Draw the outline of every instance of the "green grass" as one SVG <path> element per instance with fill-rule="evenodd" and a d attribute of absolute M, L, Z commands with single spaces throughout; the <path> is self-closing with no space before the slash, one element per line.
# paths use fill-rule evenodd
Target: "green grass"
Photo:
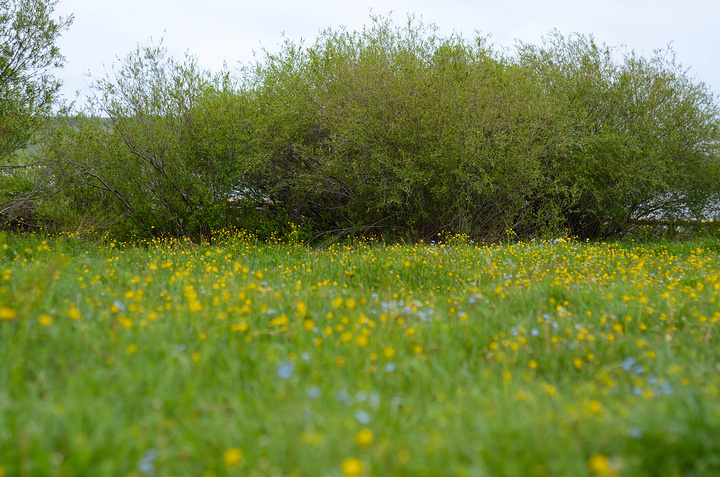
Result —
<path fill-rule="evenodd" d="M 214 476 L 456 475 L 461 476 L 681 476 L 720 475 L 720 348 L 717 343 L 720 281 L 720 242 L 594 244 L 563 240 L 480 247 L 462 241 L 397 246 L 367 240 L 313 251 L 294 244 L 261 244 L 248 235 L 227 233 L 212 247 L 157 241 L 135 245 L 30 236 L 4 236 L 0 250 L 0 475 L 17 476 Z"/>

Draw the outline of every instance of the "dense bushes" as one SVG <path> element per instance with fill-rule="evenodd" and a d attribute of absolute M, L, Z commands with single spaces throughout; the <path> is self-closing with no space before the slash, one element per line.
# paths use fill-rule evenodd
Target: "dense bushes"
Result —
<path fill-rule="evenodd" d="M 591 37 L 551 35 L 539 46 L 520 44 L 514 54 L 497 52 L 484 38 L 438 37 L 435 30 L 411 19 L 402 27 L 375 16 L 369 27 L 357 32 L 327 30 L 310 46 L 289 43 L 234 78 L 227 71 L 216 76 L 199 70 L 193 57 L 181 62 L 166 58 L 162 47 L 141 48 L 127 58 L 115 76 L 97 83 L 91 109 L 49 131 L 44 154 L 64 195 L 52 206 L 125 233 L 207 236 L 214 227 L 231 224 L 269 231 L 291 220 L 306 236 L 372 234 L 418 239 L 449 230 L 485 240 L 498 240 L 511 229 L 521 236 L 567 233 L 593 237 L 623 233 L 634 216 L 695 217 L 718 198 L 720 179 L 720 116 L 716 99 L 703 84 L 692 81 L 665 51 L 647 59 L 629 52 L 618 61 L 618 51 L 598 46 Z"/>

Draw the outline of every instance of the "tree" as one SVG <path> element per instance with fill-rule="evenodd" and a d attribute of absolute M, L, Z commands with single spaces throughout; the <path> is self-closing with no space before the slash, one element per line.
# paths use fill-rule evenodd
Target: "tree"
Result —
<path fill-rule="evenodd" d="M 720 191 L 720 112 L 716 96 L 702 83 L 695 82 L 675 59 L 672 49 L 658 50 L 649 59 L 632 52 L 621 55 L 617 50 L 595 42 L 592 36 L 576 35 L 565 37 L 555 31 L 540 46 L 519 44 L 519 63 L 540 81 L 548 93 L 559 102 L 569 122 L 562 141 L 570 145 L 547 170 L 548 176 L 564 185 L 563 191 L 569 191 L 569 206 L 565 213 L 567 228 L 580 237 L 606 237 L 625 233 L 634 218 L 702 218 L 705 211 L 717 201 Z"/>
<path fill-rule="evenodd" d="M 200 68 L 196 58 L 188 54 L 182 61 L 169 57 L 166 48 L 161 44 L 136 48 L 113 71 L 113 75 L 97 81 L 91 86 L 96 95 L 89 99 L 86 111 L 58 122 L 47 132 L 43 153 L 48 166 L 52 166 L 53 187 L 67 203 L 68 210 L 92 215 L 78 218 L 85 224 L 88 220 L 96 227 L 111 228 L 115 234 L 148 237 L 156 235 L 185 236 L 210 241 L 212 230 L 225 226 L 229 220 L 231 199 L 240 191 L 246 190 L 245 171 L 252 169 L 251 132 L 248 101 L 235 91 L 234 82 L 227 72 L 213 74 Z M 63 200 L 53 200 L 53 206 L 64 207 Z M 63 210 L 61 215 L 72 221 L 72 214 Z"/>
<path fill-rule="evenodd" d="M 54 18 L 53 13 L 58 0 L 0 0 L 0 174 L 3 181 L 14 186 L 12 191 L 2 186 L 0 201 L 0 215 L 6 215 L 15 208 L 24 207 L 29 193 L 35 188 L 27 171 L 35 166 L 15 153 L 20 149 L 27 147 L 40 126 L 40 121 L 47 117 L 56 101 L 61 82 L 53 74 L 54 69 L 62 67 L 65 60 L 56 45 L 58 38 L 71 26 L 73 16 Z M 18 190 L 18 184 L 25 184 L 30 190 Z"/>

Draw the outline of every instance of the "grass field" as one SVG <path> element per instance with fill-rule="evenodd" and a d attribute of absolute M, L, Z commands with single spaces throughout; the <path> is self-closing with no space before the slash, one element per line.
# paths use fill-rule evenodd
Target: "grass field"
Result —
<path fill-rule="evenodd" d="M 567 239 L 478 247 L 460 238 L 411 246 L 364 241 L 316 250 L 285 243 L 262 244 L 247 235 L 228 233 L 211 246 L 160 241 L 134 245 L 29 236 L 3 236 L 0 249 L 0 475 L 13 476 L 418 476 L 720 476 L 720 302 L 720 241 L 708 239 L 679 243 L 580 243 Z"/>

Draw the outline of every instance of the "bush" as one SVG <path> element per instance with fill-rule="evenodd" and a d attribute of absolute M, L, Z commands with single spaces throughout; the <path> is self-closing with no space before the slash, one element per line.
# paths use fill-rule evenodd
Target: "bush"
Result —
<path fill-rule="evenodd" d="M 259 146 L 271 195 L 279 201 L 291 205 L 295 220 L 311 219 L 322 232 L 380 233 L 418 239 L 449 230 L 487 239 L 499 239 L 509 227 L 530 232 L 555 221 L 562 205 L 555 200 L 562 197 L 544 177 L 544 165 L 556 152 L 555 137 L 564 126 L 551 101 L 524 71 L 500 58 L 481 37 L 470 42 L 458 36 L 438 38 L 434 29 L 411 20 L 401 29 L 385 19 L 374 17 L 372 26 L 356 33 L 325 31 L 309 49 L 288 42 L 279 54 L 271 56 L 252 73 L 260 111 Z"/>
<path fill-rule="evenodd" d="M 195 59 L 188 56 L 183 63 L 167 58 L 165 49 L 161 45 L 139 48 L 128 56 L 115 76 L 98 82 L 93 86 L 98 93 L 87 111 L 58 125 L 58 129 L 46 143 L 46 155 L 56 167 L 57 187 L 67 190 L 65 195 L 75 209 L 87 209 L 89 204 L 103 216 L 103 222 L 117 234 L 145 236 L 168 235 L 210 240 L 212 230 L 227 225 L 229 201 L 242 183 L 250 127 L 239 108 L 240 100 L 227 74 L 214 76 L 200 70 Z"/>
<path fill-rule="evenodd" d="M 562 104 L 572 126 L 566 130 L 565 141 L 570 145 L 554 167 L 561 172 L 562 190 L 571 192 L 567 201 L 572 204 L 565 216 L 567 227 L 581 237 L 610 236 L 625 233 L 634 218 L 701 218 L 704 211 L 720 197 L 720 111 L 713 95 L 705 85 L 695 83 L 675 60 L 672 49 L 656 51 L 649 60 L 631 52 L 622 55 L 622 61 L 618 61 L 619 51 L 606 46 L 598 46 L 591 36 L 575 35 L 567 38 L 554 31 L 540 46 L 520 44 L 518 51 L 519 64 L 535 75 L 547 92 Z"/>

